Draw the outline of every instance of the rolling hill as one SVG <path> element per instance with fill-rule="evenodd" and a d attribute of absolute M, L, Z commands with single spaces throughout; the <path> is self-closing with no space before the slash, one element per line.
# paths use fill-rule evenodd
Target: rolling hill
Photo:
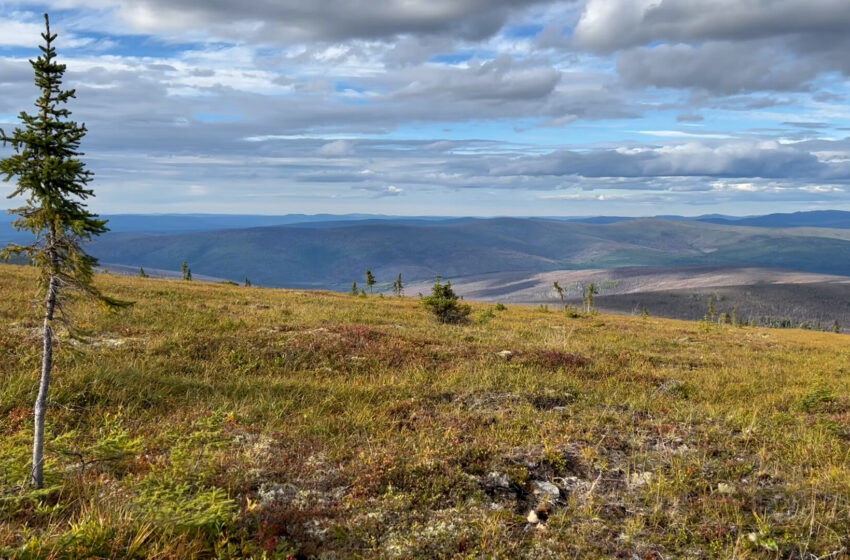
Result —
<path fill-rule="evenodd" d="M 808 227 L 850 229 L 850 212 L 831 210 L 811 211 L 789 213 L 781 213 L 740 218 L 732 218 L 724 216 L 709 216 L 696 218 L 696 220 L 719 224 L 774 228 L 791 228 Z"/>
<path fill-rule="evenodd" d="M 535 219 L 502 218 L 411 224 L 334 224 L 330 227 L 282 226 L 166 235 L 156 234 L 110 233 L 94 241 L 89 248 L 104 263 L 175 270 L 185 258 L 197 273 L 240 281 L 247 276 L 255 283 L 269 286 L 345 289 L 369 267 L 387 286 L 400 272 L 408 281 L 430 280 L 438 275 L 451 278 L 510 272 L 530 275 L 554 270 L 643 266 L 753 266 L 850 276 L 850 230 L 820 228 L 772 229 L 723 225 L 693 221 L 643 219 L 601 224 Z"/>

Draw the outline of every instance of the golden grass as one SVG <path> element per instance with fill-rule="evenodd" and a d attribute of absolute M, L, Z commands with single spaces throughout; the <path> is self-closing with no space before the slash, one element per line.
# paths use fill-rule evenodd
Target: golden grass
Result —
<path fill-rule="evenodd" d="M 31 268 L 1 266 L 0 283 L 0 557 L 25 558 L 479 558 L 805 558 L 850 556 L 850 345 L 846 336 L 816 332 L 739 328 L 651 318 L 600 315 L 572 318 L 555 311 L 473 304 L 472 322 L 465 326 L 440 325 L 412 298 L 368 297 L 106 276 L 96 279 L 106 293 L 137 302 L 133 309 L 117 314 L 82 305 L 72 306 L 76 323 L 94 333 L 86 346 L 60 339 L 48 419 L 48 488 L 38 493 L 25 487 L 39 356 L 38 312 Z M 541 490 L 546 482 L 556 485 L 557 497 Z M 533 509 L 541 522 L 527 521 Z"/>

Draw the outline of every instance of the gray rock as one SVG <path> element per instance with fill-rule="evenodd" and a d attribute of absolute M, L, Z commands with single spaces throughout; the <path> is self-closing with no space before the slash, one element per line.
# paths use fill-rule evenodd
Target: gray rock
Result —
<path fill-rule="evenodd" d="M 553 483 L 546 481 L 534 481 L 534 493 L 544 499 L 547 499 L 553 501 L 560 499 L 560 489 Z"/>
<path fill-rule="evenodd" d="M 495 489 L 504 489 L 506 490 L 510 488 L 510 478 L 505 474 L 494 471 L 487 474 L 483 482 L 485 486 Z"/>

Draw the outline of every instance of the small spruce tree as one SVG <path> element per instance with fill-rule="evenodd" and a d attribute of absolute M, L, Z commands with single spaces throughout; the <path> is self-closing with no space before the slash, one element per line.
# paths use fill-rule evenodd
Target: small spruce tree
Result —
<path fill-rule="evenodd" d="M 359 292 L 358 287 L 356 282 L 355 280 L 352 284 L 350 291 L 350 295 L 355 296 L 357 296 Z"/>
<path fill-rule="evenodd" d="M 594 298 L 599 292 L 598 288 L 595 283 L 590 283 L 586 289 L 584 295 L 585 309 L 586 313 L 591 313 L 595 312 L 595 300 Z"/>
<path fill-rule="evenodd" d="M 143 267 L 140 267 L 139 276 L 142 278 L 148 278 L 148 276 L 145 271 Z"/>
<path fill-rule="evenodd" d="M 85 252 L 83 243 L 107 231 L 106 222 L 86 209 L 85 200 L 95 195 L 88 186 L 94 175 L 86 169 L 79 146 L 87 131 L 85 126 L 70 120 L 71 112 L 63 106 L 75 96 L 75 90 L 62 90 L 62 80 L 66 66 L 57 62 L 54 42 L 57 35 L 50 32 L 49 17 L 45 14 L 45 32 L 41 34 L 44 44 L 40 46 L 41 54 L 30 63 L 34 71 L 36 85 L 41 93 L 35 104 L 37 111 L 34 115 L 22 111 L 19 116 L 23 126 L 14 130 L 10 136 L 0 128 L 0 142 L 11 145 L 15 153 L 0 161 L 0 174 L 6 183 L 16 177 L 16 186 L 8 198 L 25 197 L 26 205 L 9 211 L 18 217 L 13 224 L 17 229 L 30 231 L 37 237 L 31 245 L 9 245 L 0 254 L 4 259 L 25 254 L 41 271 L 39 284 L 44 296 L 41 375 L 34 410 L 33 460 L 30 484 L 38 488 L 43 488 L 45 414 L 53 364 L 54 323 L 57 319 L 74 335 L 79 334 L 64 312 L 63 302 L 68 291 L 78 291 L 111 308 L 125 307 L 132 304 L 105 296 L 94 286 L 93 278 L 97 260 Z"/>
<path fill-rule="evenodd" d="M 188 281 L 192 281 L 192 275 L 191 270 L 188 266 L 188 264 L 186 260 L 184 260 L 181 267 L 182 271 L 182 276 L 183 280 Z"/>
<path fill-rule="evenodd" d="M 375 277 L 373 275 L 371 271 L 372 270 L 367 270 L 366 273 L 366 281 L 368 288 L 369 286 L 370 294 L 373 293 L 373 287 L 376 283 Z"/>
<path fill-rule="evenodd" d="M 403 295 L 404 288 L 401 274 L 399 274 L 397 278 L 393 284 L 393 291 L 394 295 L 399 296 Z"/>
<path fill-rule="evenodd" d="M 461 323 L 466 322 L 471 310 L 469 305 L 459 303 L 460 299 L 458 295 L 453 291 L 450 281 L 443 284 L 441 281 L 441 277 L 437 277 L 436 281 L 432 288 L 432 295 L 420 298 L 422 305 L 432 312 L 442 323 Z"/>
<path fill-rule="evenodd" d="M 553 285 L 553 287 L 555 290 L 562 304 L 565 308 L 565 301 L 564 288 L 560 286 L 558 282 L 554 280 Z"/>
<path fill-rule="evenodd" d="M 248 277 L 246 277 L 244 282 L 244 286 L 246 287 L 250 287 L 253 285 Z"/>

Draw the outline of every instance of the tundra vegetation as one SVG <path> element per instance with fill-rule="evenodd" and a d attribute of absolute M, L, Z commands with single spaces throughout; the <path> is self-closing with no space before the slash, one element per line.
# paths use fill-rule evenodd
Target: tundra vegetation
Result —
<path fill-rule="evenodd" d="M 34 372 L 40 360 L 40 322 L 30 311 L 37 268 L 2 265 L 0 275 L 0 557 L 19 558 L 505 558 L 840 558 L 850 552 L 850 348 L 844 335 L 811 331 L 740 328 L 715 323 L 708 331 L 695 322 L 599 314 L 577 317 L 508 306 L 482 320 L 451 327 L 434 320 L 415 298 L 360 299 L 334 293 L 275 290 L 135 277 L 95 276 L 96 286 L 137 304 L 125 313 L 111 314 L 73 299 L 67 305 L 81 327 L 97 335 L 81 346 L 58 328 L 55 384 L 47 407 L 45 488 L 29 488 Z M 477 317 L 493 306 L 470 303 Z"/>

